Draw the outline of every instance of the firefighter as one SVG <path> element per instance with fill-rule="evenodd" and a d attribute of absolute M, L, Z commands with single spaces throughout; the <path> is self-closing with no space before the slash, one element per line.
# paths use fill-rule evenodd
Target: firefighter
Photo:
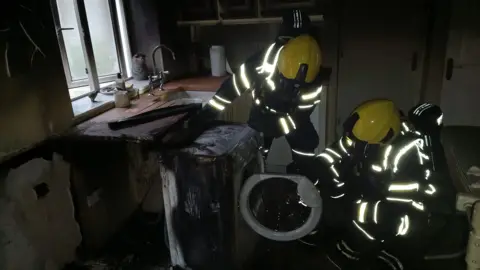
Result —
<path fill-rule="evenodd" d="M 310 28 L 310 21 L 307 15 L 298 10 L 293 10 L 283 17 L 283 21 L 277 39 L 266 50 L 256 53 L 240 66 L 239 70 L 224 82 L 214 96 L 197 116 L 193 117 L 189 122 L 190 129 L 201 128 L 207 122 L 213 119 L 238 97 L 248 93 L 254 99 L 248 122 L 249 126 L 263 134 L 264 142 L 262 149 L 265 159 L 274 139 L 279 137 L 285 136 L 291 148 L 294 162 L 298 162 L 303 157 L 312 157 L 319 141 L 317 133 L 310 119 L 311 114 L 315 107 L 320 101 L 321 92 L 325 90 L 325 84 L 329 77 L 329 69 L 322 68 L 322 55 L 320 47 L 316 40 L 309 34 Z"/>
<path fill-rule="evenodd" d="M 390 100 L 371 100 L 357 107 L 344 124 L 344 135 L 334 144 L 319 155 L 322 166 L 315 166 L 315 171 L 311 171 L 310 177 L 322 193 L 325 205 L 324 219 L 330 227 L 342 228 L 342 232 L 337 234 L 328 252 L 327 258 L 333 269 L 423 269 L 424 257 L 434 236 L 438 229 L 432 220 L 446 218 L 454 212 L 455 194 L 451 185 L 443 176 L 441 162 L 442 156 L 439 138 L 443 115 L 440 107 L 430 104 L 421 104 L 410 110 L 408 119 L 402 117 L 401 113 Z"/>

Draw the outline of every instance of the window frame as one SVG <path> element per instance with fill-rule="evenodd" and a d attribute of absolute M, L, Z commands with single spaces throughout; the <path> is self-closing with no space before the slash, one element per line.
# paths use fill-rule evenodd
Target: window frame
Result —
<path fill-rule="evenodd" d="M 70 99 L 72 102 L 100 91 L 100 83 L 110 82 L 116 80 L 116 74 L 104 76 L 98 76 L 95 59 L 93 52 L 93 47 L 90 34 L 84 0 L 74 0 L 74 7 L 77 21 L 78 29 L 68 28 L 61 28 L 59 13 L 57 5 L 57 0 L 50 0 L 52 12 L 56 29 L 57 38 L 59 45 L 65 77 L 67 78 L 68 89 L 83 86 L 89 86 L 91 90 L 87 93 Z M 117 55 L 119 62 L 119 69 L 124 79 L 128 79 L 131 75 L 131 68 L 127 67 L 127 62 L 131 61 L 131 57 L 130 46 L 127 33 L 122 35 L 122 29 L 125 33 L 127 30 L 124 6 L 122 0 L 103 0 L 108 2 L 108 6 L 110 11 L 112 27 Z M 63 36 L 63 31 L 79 31 L 80 35 L 87 73 L 88 78 L 80 80 L 73 80 L 71 76 L 67 54 Z"/>

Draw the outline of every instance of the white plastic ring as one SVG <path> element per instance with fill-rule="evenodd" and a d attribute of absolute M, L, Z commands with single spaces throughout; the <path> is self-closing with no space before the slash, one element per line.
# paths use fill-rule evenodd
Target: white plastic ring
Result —
<path fill-rule="evenodd" d="M 317 206 L 312 208 L 309 216 L 303 225 L 291 231 L 283 232 L 270 229 L 261 224 L 253 215 L 249 202 L 249 197 L 251 192 L 255 186 L 264 181 L 273 178 L 282 178 L 296 183 L 297 185 L 302 182 L 309 181 L 306 177 L 297 175 L 269 174 L 255 174 L 248 178 L 243 186 L 240 194 L 239 205 L 241 214 L 248 225 L 258 234 L 268 239 L 276 241 L 292 241 L 300 239 L 311 233 L 317 226 L 320 220 L 322 213 L 322 205 L 320 196 L 314 196 L 318 198 L 315 204 Z"/>

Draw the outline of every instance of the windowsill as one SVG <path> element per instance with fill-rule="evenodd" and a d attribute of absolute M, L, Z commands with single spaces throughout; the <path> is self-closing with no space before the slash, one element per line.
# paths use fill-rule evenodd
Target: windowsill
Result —
<path fill-rule="evenodd" d="M 76 117 L 91 110 L 98 108 L 98 107 L 103 105 L 106 103 L 115 101 L 114 100 L 114 96 L 112 95 L 105 95 L 100 93 L 96 96 L 95 101 L 92 102 L 89 97 L 85 97 L 78 100 L 72 102 L 72 107 L 75 118 Z"/>
<path fill-rule="evenodd" d="M 90 87 L 88 85 L 86 86 L 70 88 L 69 91 L 70 100 L 76 97 L 77 97 L 90 92 L 91 91 L 92 91 Z M 112 80 L 111 82 L 103 83 L 100 84 L 101 89 L 102 88 L 108 86 L 114 85 L 114 83 Z"/>
<path fill-rule="evenodd" d="M 85 97 L 72 102 L 72 108 L 74 115 L 74 120 L 75 124 L 77 124 L 92 118 L 101 114 L 115 107 L 114 102 L 114 95 L 106 95 L 99 92 L 93 103 L 89 97 Z M 131 79 L 126 82 L 133 84 L 133 87 L 140 90 L 148 85 L 148 81 L 138 81 Z M 90 92 L 90 87 L 81 87 L 83 88 L 69 89 L 70 95 L 75 94 L 75 96 Z M 103 87 L 113 84 L 111 83 L 100 84 L 102 88 Z"/>

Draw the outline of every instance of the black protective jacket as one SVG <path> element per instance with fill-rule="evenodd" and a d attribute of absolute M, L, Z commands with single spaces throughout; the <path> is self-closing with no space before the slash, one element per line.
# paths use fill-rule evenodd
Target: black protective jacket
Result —
<path fill-rule="evenodd" d="M 255 53 L 242 64 L 236 73 L 223 82 L 221 86 L 199 115 L 192 122 L 200 125 L 214 118 L 228 106 L 238 97 L 244 94 L 250 94 L 253 100 L 253 105 L 248 122 L 251 127 L 269 137 L 277 137 L 288 134 L 293 130 L 299 128 L 305 123 L 310 122 L 310 115 L 314 109 L 315 105 L 319 103 L 321 91 L 325 90 L 323 84 L 329 79 L 330 69 L 322 69 L 318 77 L 306 87 L 298 91 L 284 85 L 276 69 L 279 53 L 289 39 L 305 34 L 310 34 L 311 30 L 310 19 L 306 14 L 299 10 L 294 9 L 285 14 L 276 40 L 265 49 Z"/>
<path fill-rule="evenodd" d="M 298 128 L 301 128 L 302 124 L 310 121 L 310 115 L 314 109 L 315 105 L 320 102 L 320 96 L 325 86 L 324 84 L 329 76 L 329 70 L 323 69 L 315 80 L 308 87 L 298 90 L 284 86 L 276 68 L 279 53 L 283 47 L 283 41 L 278 41 L 273 43 L 265 50 L 256 53 L 240 66 L 239 70 L 224 82 L 214 96 L 208 103 L 205 109 L 210 118 L 223 111 L 228 106 L 238 97 L 246 93 L 250 94 L 254 104 L 251 110 L 250 117 L 248 122 L 251 127 L 267 136 L 277 137 L 285 135 Z"/>
<path fill-rule="evenodd" d="M 439 137 L 442 114 L 439 107 L 429 104 L 420 104 L 410 111 L 408 121 L 402 122 L 402 131 L 391 143 L 375 150 L 360 160 L 352 154 L 353 144 L 348 138 L 343 137 L 319 155 L 321 166 L 315 166 L 317 177 L 313 180 L 322 192 L 326 210 L 324 218 L 332 220 L 344 228 L 346 233 L 343 238 L 337 240 L 334 250 L 338 257 L 329 259 L 343 269 L 349 269 L 345 264 L 356 269 L 361 269 L 357 263 L 362 262 L 371 263 L 375 261 L 392 269 L 404 269 L 404 258 L 404 254 L 415 254 L 417 260 L 421 260 L 425 253 L 426 243 L 432 237 L 431 216 L 447 216 L 454 213 L 455 193 L 446 173 L 442 149 Z M 415 245 L 414 241 L 421 241 Z M 401 243 L 408 243 L 407 247 Z M 421 108 L 427 108 L 423 112 Z"/>

